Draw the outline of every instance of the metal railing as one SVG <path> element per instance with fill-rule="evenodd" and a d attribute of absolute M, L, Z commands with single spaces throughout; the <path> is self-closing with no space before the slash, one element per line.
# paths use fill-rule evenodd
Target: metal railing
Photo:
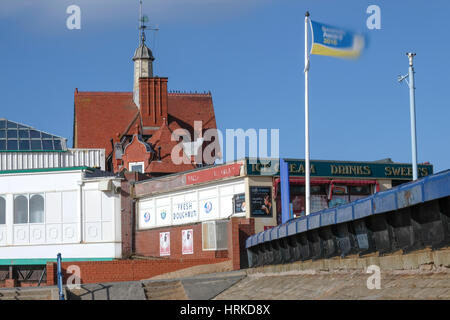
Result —
<path fill-rule="evenodd" d="M 59 293 L 59 300 L 65 300 L 64 294 L 63 291 L 63 281 L 61 267 L 61 263 L 62 259 L 61 257 L 61 253 L 58 253 L 57 258 L 57 282 Z"/>

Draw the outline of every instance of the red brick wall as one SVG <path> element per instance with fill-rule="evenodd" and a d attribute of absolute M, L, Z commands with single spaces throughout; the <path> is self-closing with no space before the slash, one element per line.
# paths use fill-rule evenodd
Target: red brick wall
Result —
<path fill-rule="evenodd" d="M 139 81 L 140 105 L 140 109 L 143 125 L 144 126 L 161 126 L 164 118 L 168 120 L 168 103 L 167 78 L 155 78 L 141 78 Z"/>
<path fill-rule="evenodd" d="M 114 261 L 66 262 L 62 262 L 63 283 L 66 284 L 68 278 L 72 275 L 67 273 L 67 268 L 71 265 L 77 265 L 80 269 L 81 284 L 90 283 L 126 281 L 134 281 L 147 279 L 162 274 L 172 272 L 182 269 L 200 265 L 223 262 L 229 259 L 223 258 L 221 259 L 215 258 L 213 259 L 201 259 L 179 260 L 118 260 Z M 56 285 L 57 270 L 56 263 L 47 263 L 47 285 Z"/>
<path fill-rule="evenodd" d="M 142 231 L 136 231 L 136 254 L 149 257 L 160 257 L 160 247 L 159 236 L 160 232 L 170 232 L 170 259 L 182 259 L 186 260 L 193 259 L 218 259 L 227 258 L 233 260 L 233 269 L 237 270 L 246 265 L 246 255 L 245 242 L 246 238 L 254 233 L 254 219 L 231 218 L 228 223 L 228 250 L 220 251 L 206 251 L 202 250 L 202 224 L 200 223 L 189 225 L 161 228 Z M 185 255 L 182 254 L 182 230 L 193 229 L 194 253 Z"/>
<path fill-rule="evenodd" d="M 229 258 L 227 251 L 202 251 L 202 226 L 201 222 L 196 224 L 173 227 L 160 228 L 142 231 L 136 231 L 136 248 L 135 253 L 138 255 L 150 257 L 160 257 L 160 239 L 159 241 L 160 232 L 170 232 L 170 256 L 165 256 L 174 259 L 181 259 L 185 260 L 194 259 L 218 259 Z M 193 232 L 193 254 L 182 254 L 182 230 L 187 230 L 192 228 Z"/>

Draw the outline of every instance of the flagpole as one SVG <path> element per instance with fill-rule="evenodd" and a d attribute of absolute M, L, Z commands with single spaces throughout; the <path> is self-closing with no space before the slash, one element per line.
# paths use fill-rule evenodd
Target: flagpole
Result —
<path fill-rule="evenodd" d="M 413 58 L 415 55 L 415 53 L 407 53 L 409 60 L 409 78 L 410 100 L 410 114 L 411 130 L 412 152 L 413 181 L 418 179 L 417 160 L 417 147 L 416 128 L 415 105 L 415 100 L 414 75 Z"/>
<path fill-rule="evenodd" d="M 304 69 L 305 77 L 305 203 L 305 211 L 306 215 L 310 215 L 310 166 L 309 143 L 309 91 L 309 82 L 308 78 L 309 68 L 308 45 L 308 24 L 309 14 L 308 10 L 305 14 L 305 71 Z"/>

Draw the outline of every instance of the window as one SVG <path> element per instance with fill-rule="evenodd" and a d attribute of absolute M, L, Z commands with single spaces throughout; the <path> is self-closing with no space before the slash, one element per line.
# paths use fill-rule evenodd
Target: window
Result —
<path fill-rule="evenodd" d="M 44 196 L 37 194 L 33 194 L 28 197 L 24 195 L 19 195 L 15 196 L 14 201 L 14 224 L 39 223 L 44 223 Z"/>
<path fill-rule="evenodd" d="M 10 121 L 0 120 L 0 150 L 15 151 L 44 151 L 42 150 L 50 151 L 57 150 L 61 151 L 66 149 L 66 145 L 64 139 L 32 128 L 33 127 L 26 126 Z"/>
<path fill-rule="evenodd" d="M 6 202 L 4 198 L 2 197 L 0 197 L 0 225 L 2 225 L 6 224 Z"/>
<path fill-rule="evenodd" d="M 28 201 L 27 197 L 22 195 L 19 195 L 15 197 L 14 202 L 14 224 L 19 224 L 28 223 Z"/>
<path fill-rule="evenodd" d="M 144 163 L 142 162 L 132 162 L 130 163 L 129 164 L 129 171 L 136 172 L 144 173 Z"/>
<path fill-rule="evenodd" d="M 44 221 L 44 200 L 43 196 L 39 195 L 32 195 L 30 199 L 30 212 L 29 219 L 30 223 L 43 223 Z"/>

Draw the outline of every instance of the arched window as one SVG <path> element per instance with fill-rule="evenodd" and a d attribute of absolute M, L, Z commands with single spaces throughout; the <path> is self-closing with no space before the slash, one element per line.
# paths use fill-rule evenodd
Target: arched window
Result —
<path fill-rule="evenodd" d="M 28 200 L 26 196 L 22 195 L 17 195 L 14 200 L 14 224 L 19 224 L 28 223 Z"/>
<path fill-rule="evenodd" d="M 30 213 L 29 222 L 32 223 L 43 223 L 44 221 L 44 199 L 42 195 L 35 194 L 30 197 Z"/>
<path fill-rule="evenodd" d="M 4 198 L 0 196 L 0 225 L 6 224 L 6 202 Z"/>

